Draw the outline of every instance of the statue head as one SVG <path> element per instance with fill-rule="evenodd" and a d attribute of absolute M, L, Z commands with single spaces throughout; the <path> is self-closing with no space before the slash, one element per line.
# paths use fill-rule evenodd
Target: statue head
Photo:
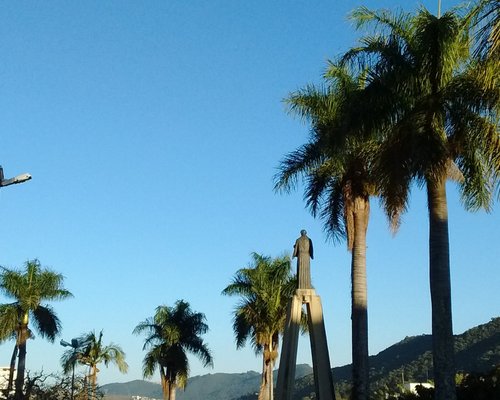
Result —
<path fill-rule="evenodd" d="M 304 229 L 303 228 L 300 232 L 301 236 L 305 236 L 307 233 L 308 232 Z"/>

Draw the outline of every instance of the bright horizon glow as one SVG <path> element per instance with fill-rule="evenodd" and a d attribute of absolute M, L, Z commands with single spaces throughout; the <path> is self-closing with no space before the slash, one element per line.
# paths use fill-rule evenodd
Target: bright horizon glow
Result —
<path fill-rule="evenodd" d="M 191 357 L 191 376 L 220 372 L 261 371 L 261 360 L 248 345 L 240 351 L 235 349 L 231 313 L 238 299 L 220 294 L 238 268 L 248 265 L 252 251 L 275 257 L 291 250 L 303 227 L 314 242 L 315 257 L 311 264 L 312 282 L 322 301 L 332 367 L 351 363 L 350 256 L 344 244 L 327 243 L 320 220 L 313 219 L 304 207 L 301 188 L 289 195 L 274 194 L 272 180 L 281 159 L 308 139 L 308 126 L 287 113 L 282 100 L 290 93 L 310 83 L 319 83 L 328 61 L 354 44 L 358 35 L 345 16 L 357 6 L 417 9 L 419 2 L 320 0 L 316 2 L 171 1 L 93 1 L 79 2 L 1 2 L 0 7 L 0 102 L 2 111 L 0 161 L 9 171 L 30 171 L 36 180 L 0 191 L 0 266 L 21 268 L 28 259 L 38 258 L 41 264 L 65 275 L 65 286 L 75 298 L 51 304 L 63 324 L 62 335 L 52 344 L 39 337 L 27 344 L 27 369 L 57 371 L 63 349 L 58 340 L 68 341 L 92 330 L 104 330 L 103 342 L 121 345 L 130 368 L 124 376 L 114 366 L 100 367 L 99 384 L 142 379 L 143 338 L 131 334 L 137 323 L 154 314 L 156 306 L 185 299 L 194 311 L 205 313 L 210 330 L 205 338 L 214 354 L 214 369 L 207 369 Z M 376 199 L 372 201 L 367 241 L 369 344 L 371 355 L 408 336 L 431 333 L 428 269 L 428 228 L 426 198 L 422 190 L 414 187 L 409 211 L 404 215 L 400 230 L 393 238 Z M 491 213 L 464 211 L 455 185 L 450 183 L 448 193 L 454 330 L 457 334 L 500 315 L 498 226 L 500 221 L 497 202 Z M 300 339 L 298 363 L 311 363 L 307 336 Z M 9 364 L 13 341 L 0 343 L 0 366 Z M 437 13 L 437 1 L 421 1 L 432 12 Z M 459 1 L 443 1 L 443 13 Z"/>

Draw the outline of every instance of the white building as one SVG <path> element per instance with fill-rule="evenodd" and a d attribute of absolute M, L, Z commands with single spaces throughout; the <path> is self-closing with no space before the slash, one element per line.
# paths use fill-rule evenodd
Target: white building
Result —
<path fill-rule="evenodd" d="M 0 391 L 2 391 L 6 389 L 8 384 L 9 373 L 10 371 L 10 367 L 0 367 Z M 14 375 L 14 380 L 15 378 L 15 373 Z"/>
<path fill-rule="evenodd" d="M 406 391 L 416 394 L 417 394 L 416 387 L 418 386 L 422 386 L 427 389 L 435 387 L 434 386 L 434 385 L 430 383 L 421 383 L 407 382 L 409 383 L 404 383 L 404 387 Z"/>

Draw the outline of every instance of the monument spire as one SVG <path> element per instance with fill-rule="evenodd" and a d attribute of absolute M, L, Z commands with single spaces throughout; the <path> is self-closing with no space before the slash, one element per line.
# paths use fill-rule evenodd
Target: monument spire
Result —
<path fill-rule="evenodd" d="M 310 259 L 313 259 L 313 248 L 312 241 L 307 236 L 307 231 L 301 230 L 301 236 L 295 241 L 293 257 L 297 257 L 297 265 L 298 287 L 288 306 L 286 323 L 278 373 L 277 390 L 277 400 L 292 400 L 295 377 L 296 364 L 302 307 L 305 303 L 309 330 L 316 396 L 321 400 L 335 400 L 334 388 L 329 356 L 326 334 L 320 297 L 316 293 L 311 284 L 310 269 Z"/>

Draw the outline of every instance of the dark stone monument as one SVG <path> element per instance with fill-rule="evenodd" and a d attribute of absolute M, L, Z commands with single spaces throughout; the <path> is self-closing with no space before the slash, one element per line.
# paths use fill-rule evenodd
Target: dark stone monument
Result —
<path fill-rule="evenodd" d="M 313 249 L 312 242 L 307 236 L 307 231 L 301 230 L 301 236 L 295 241 L 293 256 L 297 258 L 298 287 L 290 300 L 288 307 L 277 381 L 277 400 L 292 400 L 294 388 L 299 335 L 303 309 L 304 304 L 308 322 L 314 377 L 316 398 L 320 400 L 335 400 L 335 395 L 325 328 L 324 324 L 322 307 L 320 297 L 311 286 L 310 261 L 313 257 Z"/>
<path fill-rule="evenodd" d="M 296 241 L 294 246 L 293 257 L 297 257 L 297 265 L 298 287 L 300 289 L 308 289 L 312 288 L 311 282 L 310 267 L 310 259 L 314 259 L 313 252 L 313 245 L 311 239 L 307 236 L 307 232 L 304 229 L 300 231 L 301 235 Z"/>

